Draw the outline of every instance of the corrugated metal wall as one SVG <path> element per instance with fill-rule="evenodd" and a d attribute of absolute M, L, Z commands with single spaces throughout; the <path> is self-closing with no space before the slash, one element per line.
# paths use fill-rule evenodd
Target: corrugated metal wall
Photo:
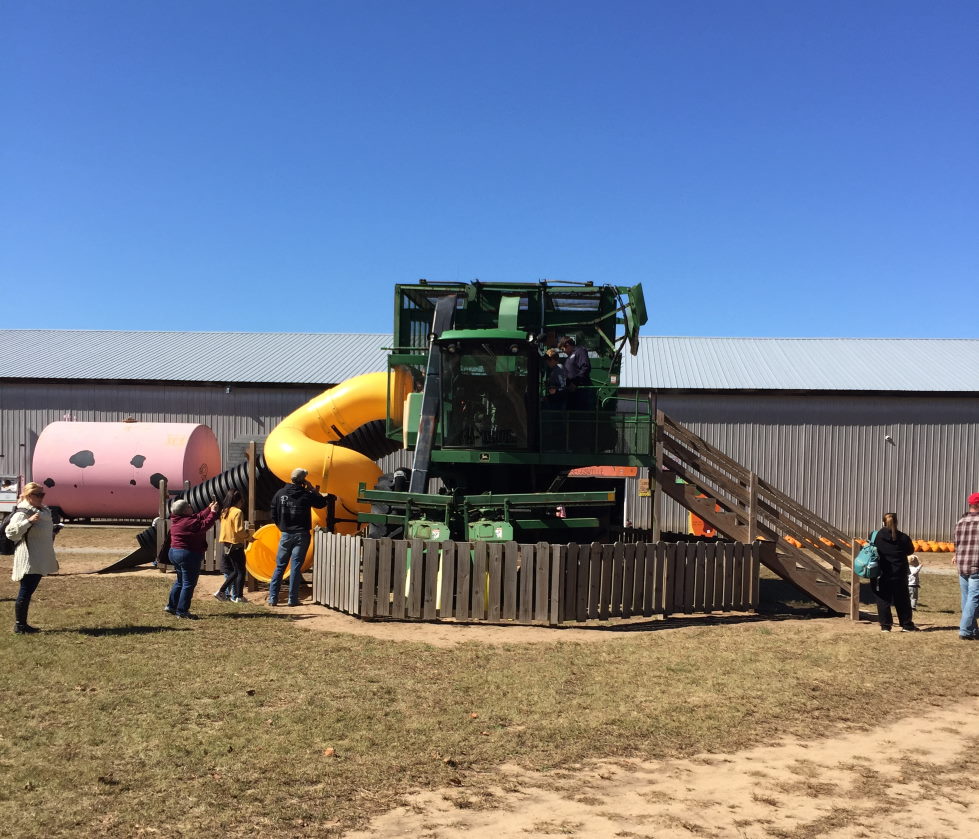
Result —
<path fill-rule="evenodd" d="M 862 535 L 878 526 L 883 512 L 897 511 L 901 528 L 915 538 L 948 539 L 969 492 L 979 490 L 979 397 L 860 395 L 822 395 L 672 394 L 658 396 L 659 408 L 799 502 L 848 533 Z M 625 514 L 638 526 L 650 525 L 650 499 L 638 497 L 636 482 L 630 482 Z M 672 501 L 664 500 L 662 529 L 686 531 L 686 512 Z"/>
<path fill-rule="evenodd" d="M 903 528 L 914 537 L 947 539 L 969 492 L 979 490 L 979 397 L 859 395 L 754 395 L 740 394 L 660 394 L 658 407 L 786 493 L 848 533 L 863 534 L 877 525 L 883 511 L 897 510 Z M 27 383 L 0 382 L 0 474 L 30 474 L 30 459 L 37 436 L 48 423 L 69 418 L 81 421 L 119 421 L 131 416 L 141 421 L 196 422 L 210 426 L 217 436 L 226 468 L 235 443 L 263 437 L 286 415 L 321 392 L 322 388 L 233 388 L 229 394 L 218 386 Z M 638 526 L 650 526 L 650 499 L 638 497 L 638 481 L 627 481 L 625 517 Z M 686 511 L 665 500 L 663 530 L 686 530 Z M 382 462 L 385 472 L 409 461 L 405 454 L 399 451 Z"/>
<path fill-rule="evenodd" d="M 49 423 L 62 420 L 116 422 L 131 417 L 143 422 L 191 422 L 207 425 L 215 432 L 221 449 L 223 469 L 230 468 L 244 461 L 243 453 L 248 440 L 263 440 L 284 417 L 322 392 L 324 388 L 232 387 L 228 394 L 224 386 L 31 383 L 0 382 L 0 474 L 22 475 L 31 480 L 31 460 L 37 437 Z M 379 465 L 385 473 L 411 464 L 411 454 L 400 450 L 382 459 Z"/>
<path fill-rule="evenodd" d="M 29 383 L 0 382 L 0 473 L 30 476 L 30 460 L 38 435 L 51 422 L 71 419 L 77 421 L 120 421 L 129 417 L 148 422 L 191 422 L 207 425 L 214 431 L 220 444 L 224 469 L 236 465 L 240 460 L 230 461 L 232 451 L 241 451 L 233 442 L 265 437 L 283 417 L 322 392 L 323 388 L 232 387 L 228 394 L 223 386 Z"/>

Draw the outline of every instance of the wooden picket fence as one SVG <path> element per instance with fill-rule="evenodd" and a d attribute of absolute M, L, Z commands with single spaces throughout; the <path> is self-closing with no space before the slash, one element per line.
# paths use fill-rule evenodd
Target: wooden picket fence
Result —
<path fill-rule="evenodd" d="M 772 549 L 771 543 L 626 543 L 582 545 L 435 542 L 364 538 L 317 531 L 314 538 L 313 601 L 364 619 L 389 618 L 404 620 L 447 620 L 546 625 L 644 616 L 754 610 L 758 603 L 758 573 L 763 551 Z"/>

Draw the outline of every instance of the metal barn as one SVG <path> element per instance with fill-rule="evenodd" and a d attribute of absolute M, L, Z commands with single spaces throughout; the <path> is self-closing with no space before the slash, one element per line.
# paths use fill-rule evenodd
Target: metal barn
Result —
<path fill-rule="evenodd" d="M 965 495 L 979 488 L 979 340 L 857 339 L 766 339 L 643 337 L 638 356 L 625 358 L 622 384 L 654 398 L 659 409 L 846 532 L 859 536 L 874 527 L 885 510 L 897 510 L 903 528 L 915 538 L 945 539 L 963 508 Z M 263 438 L 283 417 L 330 386 L 360 373 L 384 370 L 389 334 L 222 333 L 7 330 L 7 351 L 0 362 L 0 473 L 29 475 L 33 444 L 46 425 L 59 420 L 192 422 L 208 425 L 217 435 L 226 468 L 241 462 L 246 441 Z M 624 481 L 625 517 L 639 527 L 651 524 L 648 474 Z M 662 529 L 684 531 L 688 513 L 667 499 L 663 505 Z M 383 466 L 402 465 L 396 453 Z"/>

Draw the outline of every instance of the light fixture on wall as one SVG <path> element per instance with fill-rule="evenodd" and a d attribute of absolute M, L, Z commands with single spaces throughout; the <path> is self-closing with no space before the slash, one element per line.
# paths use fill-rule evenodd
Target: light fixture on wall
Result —
<path fill-rule="evenodd" d="M 224 391 L 226 395 L 230 395 L 232 393 L 232 389 L 230 385 L 226 385 L 224 389 Z"/>

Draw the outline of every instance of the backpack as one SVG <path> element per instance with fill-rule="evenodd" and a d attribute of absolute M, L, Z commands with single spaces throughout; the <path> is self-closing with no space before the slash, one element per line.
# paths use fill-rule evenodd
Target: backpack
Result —
<path fill-rule="evenodd" d="M 4 517 L 2 523 L 0 523 L 0 555 L 10 556 L 15 553 L 17 543 L 6 536 L 6 528 L 18 510 L 14 509 Z"/>
<path fill-rule="evenodd" d="M 879 560 L 879 553 L 874 544 L 874 542 L 879 531 L 873 531 L 867 544 L 862 547 L 854 560 L 853 567 L 856 574 L 860 577 L 871 580 L 875 579 L 880 575 Z"/>

